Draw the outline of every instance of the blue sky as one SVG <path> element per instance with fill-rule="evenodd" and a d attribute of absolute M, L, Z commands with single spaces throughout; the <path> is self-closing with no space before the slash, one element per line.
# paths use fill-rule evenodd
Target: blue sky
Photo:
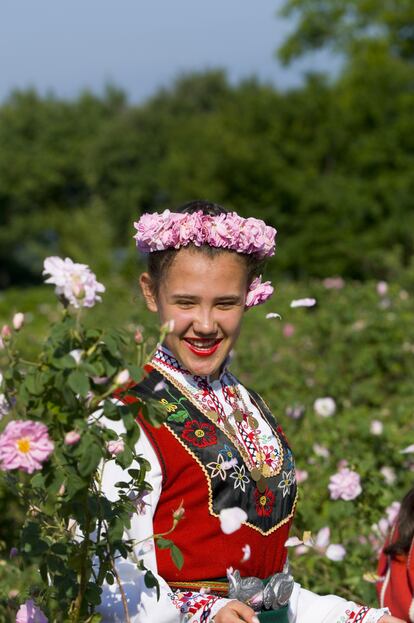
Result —
<path fill-rule="evenodd" d="M 289 69 L 282 68 L 274 59 L 274 52 L 292 27 L 292 23 L 276 16 L 277 9 L 283 4 L 283 0 L 103 0 L 2 0 L 0 8 L 0 99 L 4 100 L 13 88 L 35 87 L 41 94 L 50 91 L 61 97 L 75 97 L 84 87 L 100 93 L 105 84 L 110 82 L 126 91 L 131 101 L 141 101 L 163 86 L 170 84 L 179 73 L 216 67 L 225 68 L 232 82 L 254 74 L 263 80 L 272 82 L 282 89 L 299 84 L 303 70 L 313 67 L 328 68 L 333 64 L 326 55 L 318 55 L 295 64 Z"/>

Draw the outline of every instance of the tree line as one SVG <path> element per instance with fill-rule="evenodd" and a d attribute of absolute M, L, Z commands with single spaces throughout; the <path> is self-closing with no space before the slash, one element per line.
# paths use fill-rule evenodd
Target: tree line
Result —
<path fill-rule="evenodd" d="M 193 198 L 208 198 L 246 215 L 263 218 L 278 229 L 277 259 L 271 264 L 280 276 L 297 277 L 340 275 L 351 278 L 390 278 L 401 268 L 410 264 L 414 246 L 414 69 L 407 42 L 399 53 L 395 40 L 388 37 L 348 37 L 342 49 L 348 61 L 336 80 L 311 72 L 301 87 L 284 92 L 253 78 L 232 86 L 222 70 L 185 75 L 140 105 L 131 104 L 123 92 L 111 86 L 100 96 L 85 92 L 69 102 L 53 96 L 40 97 L 35 91 L 15 91 L 0 107 L 0 287 L 37 282 L 45 255 L 68 255 L 76 261 L 90 263 L 99 274 L 129 269 L 136 260 L 132 239 L 132 223 L 142 212 L 172 208 Z M 312 31 L 312 20 L 298 1 L 287 3 L 302 11 L 303 23 L 280 51 L 287 60 L 330 39 Z M 340 18 L 330 18 L 334 39 L 341 42 Z M 323 2 L 314 2 L 314 11 L 323 10 Z M 325 5 L 346 5 L 345 1 Z"/>

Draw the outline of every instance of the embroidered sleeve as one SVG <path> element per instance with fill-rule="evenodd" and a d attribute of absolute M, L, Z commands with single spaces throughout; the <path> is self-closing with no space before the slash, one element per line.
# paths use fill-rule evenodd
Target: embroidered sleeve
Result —
<path fill-rule="evenodd" d="M 214 615 L 220 609 L 228 603 L 228 599 L 218 597 L 197 592 L 181 592 L 177 591 L 169 594 L 172 601 L 180 613 L 180 623 L 209 623 Z"/>
<path fill-rule="evenodd" d="M 389 614 L 388 608 L 377 609 L 359 605 L 353 602 L 344 599 L 335 595 L 329 595 L 321 596 L 302 588 L 296 583 L 289 604 L 289 623 L 377 623 L 384 614 Z"/>

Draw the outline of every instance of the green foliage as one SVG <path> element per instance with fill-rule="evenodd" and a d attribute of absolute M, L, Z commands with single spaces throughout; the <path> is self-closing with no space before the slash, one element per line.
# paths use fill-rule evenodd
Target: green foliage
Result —
<path fill-rule="evenodd" d="M 287 17 L 294 17 L 297 21 L 296 28 L 279 50 L 279 57 L 286 62 L 306 53 L 329 45 L 338 51 L 352 54 L 355 50 L 370 44 L 374 41 L 386 48 L 389 55 L 396 56 L 408 61 L 414 61 L 414 39 L 413 35 L 414 7 L 411 0 L 386 1 L 372 0 L 287 0 L 279 13 Z"/>
<path fill-rule="evenodd" d="M 5 463 L 0 474 L 0 497 L 9 499 L 1 519 L 0 533 L 6 539 L 0 543 L 3 556 L 12 547 L 17 550 L 10 565 L 3 571 L 2 567 L 4 560 L 0 558 L 0 619 L 4 620 L 15 612 L 17 597 L 20 603 L 31 596 L 46 613 L 51 621 L 74 623 L 89 623 L 95 605 L 99 605 L 102 582 L 109 577 L 119 582 L 114 563 L 115 557 L 128 555 L 132 550 L 132 542 L 123 539 L 124 530 L 130 527 L 130 518 L 140 497 L 151 488 L 145 477 L 151 465 L 144 458 L 136 454 L 136 443 L 139 437 L 139 428 L 136 424 L 136 406 L 112 401 L 113 394 L 120 386 L 119 373 L 125 374 L 129 361 L 136 377 L 142 377 L 142 368 L 148 358 L 146 341 L 136 345 L 129 330 L 120 328 L 98 328 L 81 324 L 81 309 L 74 315 L 62 308 L 61 319 L 55 322 L 54 309 L 48 319 L 53 325 L 45 327 L 46 339 L 41 338 L 34 358 L 29 361 L 30 345 L 23 358 L 18 346 L 26 344 L 20 339 L 27 329 L 15 330 L 1 341 L 1 392 L 9 407 L 6 413 L 2 411 L 1 430 L 17 421 L 28 420 L 45 425 L 48 437 L 53 443 L 53 450 L 32 473 L 23 466 L 19 469 L 9 469 Z M 114 501 L 108 500 L 102 492 L 101 485 L 105 464 L 112 459 L 123 468 L 128 481 L 118 483 L 118 498 Z M 165 416 L 165 412 L 149 403 L 145 405 L 145 414 L 157 426 Z M 114 421 L 122 420 L 125 430 L 120 436 L 101 422 L 104 416 Z M 171 551 L 176 565 L 182 565 L 181 552 L 171 543 Z M 124 444 L 116 453 L 111 454 L 110 441 Z M 172 530 L 177 520 L 171 516 Z M 78 436 L 68 440 L 67 434 Z M 26 314 L 26 321 L 30 321 L 30 314 Z"/>
<path fill-rule="evenodd" d="M 414 248 L 413 175 L 413 66 L 390 52 L 380 41 L 376 40 L 359 50 L 356 62 L 349 64 L 334 84 L 318 76 L 310 77 L 302 88 L 284 93 L 251 79 L 232 87 L 222 72 L 188 75 L 138 107 L 106 94 L 102 99 L 85 95 L 71 103 L 30 93 L 16 93 L 0 107 L 0 286 L 38 282 L 44 257 L 49 255 L 70 256 L 76 261 L 93 263 L 101 276 L 120 274 L 133 276 L 137 263 L 132 241 L 133 222 L 143 211 L 170 208 L 197 197 L 208 197 L 244 215 L 262 217 L 279 230 L 278 267 L 287 277 L 322 277 L 337 273 L 353 278 L 391 278 L 410 263 Z"/>

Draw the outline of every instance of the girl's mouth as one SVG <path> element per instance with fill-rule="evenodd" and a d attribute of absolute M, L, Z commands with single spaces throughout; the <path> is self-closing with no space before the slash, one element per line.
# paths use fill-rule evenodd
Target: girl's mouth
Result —
<path fill-rule="evenodd" d="M 206 357 L 210 356 L 215 353 L 221 342 L 223 338 L 184 338 L 185 343 L 191 352 L 198 356 L 202 357 Z"/>

